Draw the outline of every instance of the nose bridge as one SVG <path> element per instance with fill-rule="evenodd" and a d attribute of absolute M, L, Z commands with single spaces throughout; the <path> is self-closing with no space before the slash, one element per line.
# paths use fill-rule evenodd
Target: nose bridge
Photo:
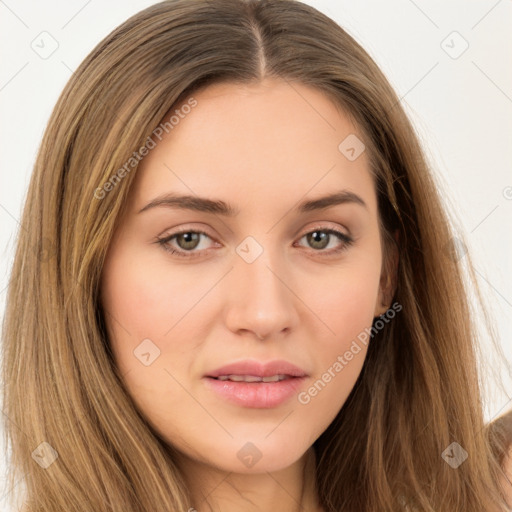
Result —
<path fill-rule="evenodd" d="M 257 335 L 266 335 L 277 334 L 284 329 L 292 327 L 295 323 L 296 319 L 295 301 L 291 283 L 292 277 L 290 270 L 285 261 L 286 256 L 282 246 L 270 247 L 272 235 L 267 236 L 258 236 L 259 240 L 252 236 L 246 237 L 236 248 L 232 286 L 234 287 L 229 317 L 231 322 L 230 328 L 236 330 L 242 329 L 254 331 Z"/>

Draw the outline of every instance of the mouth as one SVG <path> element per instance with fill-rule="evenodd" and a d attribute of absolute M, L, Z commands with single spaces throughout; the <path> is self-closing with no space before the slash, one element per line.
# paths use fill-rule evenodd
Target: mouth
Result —
<path fill-rule="evenodd" d="M 234 376 L 230 375 L 219 378 L 207 377 L 203 379 L 205 385 L 208 390 L 213 392 L 214 396 L 237 406 L 241 407 L 257 409 L 269 409 L 276 408 L 288 402 L 292 397 L 298 393 L 300 388 L 306 380 L 306 377 L 298 377 L 286 376 L 280 379 L 281 375 L 277 375 L 273 377 L 265 377 L 265 381 L 258 377 L 256 381 L 252 380 L 253 376 Z M 233 380 L 233 378 L 240 379 L 242 380 Z"/>
<path fill-rule="evenodd" d="M 208 373 L 204 376 L 223 380 L 227 380 L 252 382 L 267 381 L 263 379 L 271 378 L 270 382 L 296 377 L 303 377 L 307 376 L 306 372 L 297 366 L 285 360 L 277 360 L 264 363 L 254 360 L 245 360 L 227 364 Z"/>
<path fill-rule="evenodd" d="M 285 361 L 275 361 L 265 364 L 254 361 L 243 361 L 228 365 L 213 371 L 202 378 L 208 390 L 213 391 L 215 396 L 223 400 L 241 407 L 265 409 L 275 408 L 289 401 L 292 396 L 296 394 L 309 375 L 298 367 Z"/>
<path fill-rule="evenodd" d="M 298 378 L 293 376 L 281 374 L 276 375 L 263 377 L 250 375 L 221 375 L 217 377 L 210 377 L 220 381 L 245 382 L 249 383 L 266 382 L 264 383 L 273 382 L 278 382 L 284 380 L 294 378 Z"/>

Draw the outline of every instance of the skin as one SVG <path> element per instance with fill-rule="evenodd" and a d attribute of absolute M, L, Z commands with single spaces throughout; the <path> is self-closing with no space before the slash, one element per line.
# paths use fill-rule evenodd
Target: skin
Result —
<path fill-rule="evenodd" d="M 133 400 L 162 438 L 179 451 L 179 464 L 189 483 L 193 499 L 191 506 L 198 510 L 247 511 L 298 511 L 302 490 L 305 511 L 319 510 L 314 482 L 312 444 L 335 418 L 357 380 L 367 351 L 365 345 L 308 404 L 299 403 L 297 396 L 272 409 L 257 409 L 231 404 L 205 387 L 203 374 L 231 362 L 248 358 L 264 362 L 282 358 L 302 368 L 309 375 L 300 391 L 307 390 L 347 351 L 357 336 L 387 309 L 378 223 L 377 199 L 365 152 L 351 162 L 337 147 L 350 134 L 364 137 L 345 115 L 320 92 L 307 86 L 267 79 L 257 85 L 215 84 L 194 95 L 198 103 L 142 160 L 128 200 L 128 207 L 111 242 L 102 275 L 101 297 L 114 356 Z M 166 191 L 220 199 L 241 210 L 235 218 L 162 206 L 136 213 L 155 198 Z M 293 210 L 297 203 L 345 189 L 359 195 L 367 205 L 348 203 L 300 214 Z M 186 258 L 171 254 L 155 241 L 183 229 L 208 231 L 195 245 L 179 236 L 167 244 L 177 250 L 195 252 L 197 257 Z M 324 245 L 305 235 L 318 229 L 337 229 L 354 238 L 353 244 L 336 254 L 326 255 L 345 244 L 332 234 Z M 148 337 L 161 353 L 148 367 L 133 355 L 138 345 Z M 250 264 L 235 251 L 248 235 L 254 238 L 264 251 Z M 236 454 L 249 442 L 256 446 L 262 458 L 250 468 L 243 464 Z"/>
<path fill-rule="evenodd" d="M 500 485 L 502 486 L 508 506 L 512 508 L 512 446 L 510 446 L 504 458 L 503 465 L 503 473 L 500 477 Z"/>

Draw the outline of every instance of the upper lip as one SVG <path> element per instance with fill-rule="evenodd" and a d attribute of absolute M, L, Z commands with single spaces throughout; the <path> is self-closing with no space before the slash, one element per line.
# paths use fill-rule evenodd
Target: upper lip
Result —
<path fill-rule="evenodd" d="M 243 361 L 235 362 L 221 367 L 206 374 L 205 376 L 215 378 L 220 376 L 233 375 L 247 375 L 259 377 L 269 377 L 277 375 L 287 375 L 293 377 L 304 377 L 308 375 L 300 368 L 284 360 L 277 360 L 264 363 L 252 360 L 245 360 Z"/>

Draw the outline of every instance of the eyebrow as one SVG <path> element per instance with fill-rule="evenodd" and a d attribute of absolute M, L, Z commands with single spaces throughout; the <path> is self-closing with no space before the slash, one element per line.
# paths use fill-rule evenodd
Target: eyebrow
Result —
<path fill-rule="evenodd" d="M 233 218 L 239 214 L 239 210 L 231 205 L 221 200 L 217 200 L 189 195 L 177 195 L 173 193 L 166 193 L 152 200 L 137 213 L 141 213 L 150 209 L 158 207 L 162 207 L 182 209 L 215 214 Z M 332 194 L 302 202 L 295 209 L 296 212 L 301 213 L 326 209 L 337 205 L 346 204 L 358 204 L 367 209 L 368 208 L 364 200 L 356 194 L 347 190 L 343 190 Z"/>

